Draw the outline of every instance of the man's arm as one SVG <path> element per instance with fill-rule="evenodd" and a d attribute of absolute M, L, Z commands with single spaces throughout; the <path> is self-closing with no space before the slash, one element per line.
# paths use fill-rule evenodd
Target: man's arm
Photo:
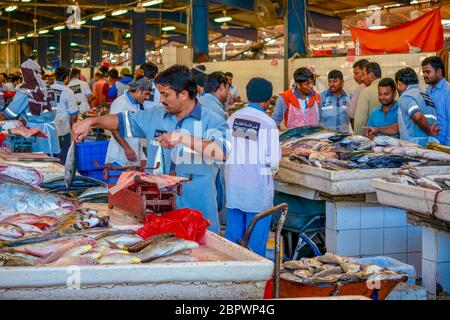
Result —
<path fill-rule="evenodd" d="M 285 104 L 282 96 L 279 96 L 276 101 L 276 102 L 273 114 L 272 113 L 272 118 L 275 122 L 278 128 L 279 129 L 280 129 L 281 121 L 282 123 L 284 116 L 285 111 L 286 113 L 287 108 Z"/>
<path fill-rule="evenodd" d="M 365 132 L 365 136 L 372 137 L 378 134 L 391 135 L 398 135 L 399 133 L 399 127 L 398 123 L 396 123 L 391 125 L 382 127 L 375 127 L 371 126 L 367 127 L 363 127 Z"/>
<path fill-rule="evenodd" d="M 100 128 L 112 131 L 117 131 L 119 128 L 119 124 L 118 115 L 107 115 L 99 117 L 88 118 L 84 120 L 74 123 L 72 127 L 72 136 L 75 141 L 82 141 L 88 135 L 90 128 L 94 127 L 96 128 Z"/>
<path fill-rule="evenodd" d="M 417 112 L 411 117 L 414 122 L 426 133 L 431 136 L 436 136 L 440 129 L 437 128 L 429 123 L 428 120 L 422 112 Z"/>
<path fill-rule="evenodd" d="M 117 130 L 112 130 L 111 133 L 115 139 L 123 149 L 126 156 L 128 160 L 132 162 L 137 161 L 137 157 L 136 153 L 130 146 L 126 140 L 126 139 L 121 136 L 120 135 Z"/>

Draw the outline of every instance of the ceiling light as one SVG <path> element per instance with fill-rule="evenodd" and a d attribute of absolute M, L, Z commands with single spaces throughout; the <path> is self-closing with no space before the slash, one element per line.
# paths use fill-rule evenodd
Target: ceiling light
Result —
<path fill-rule="evenodd" d="M 372 30 L 378 30 L 388 28 L 385 26 L 370 26 L 369 29 Z"/>
<path fill-rule="evenodd" d="M 22 40 L 25 39 L 25 36 L 20 36 L 16 39 L 18 40 Z"/>
<path fill-rule="evenodd" d="M 78 20 L 77 25 L 81 25 L 86 24 L 86 20 L 82 20 L 80 21 L 79 22 Z"/>
<path fill-rule="evenodd" d="M 11 12 L 16 10 L 17 8 L 17 6 L 9 6 L 4 9 L 6 13 L 7 12 Z"/>
<path fill-rule="evenodd" d="M 10 42 L 16 42 L 17 39 L 16 38 L 12 38 L 11 40 L 10 38 Z"/>
<path fill-rule="evenodd" d="M 327 38 L 332 37 L 337 37 L 341 35 L 342 34 L 336 33 L 323 33 L 322 32 L 321 37 Z"/>
<path fill-rule="evenodd" d="M 276 43 L 276 39 L 270 38 L 266 38 L 264 39 L 266 43 L 270 44 L 274 44 Z"/>
<path fill-rule="evenodd" d="M 96 21 L 101 20 L 106 18 L 106 15 L 105 14 L 101 14 L 96 16 L 95 16 L 91 19 L 94 21 Z"/>
<path fill-rule="evenodd" d="M 30 34 L 27 34 L 28 39 L 29 38 L 34 36 L 34 34 L 32 33 L 28 33 Z"/>
<path fill-rule="evenodd" d="M 78 46 L 78 44 L 74 42 L 71 42 L 70 45 L 70 46 L 74 47 L 72 46 Z"/>
<path fill-rule="evenodd" d="M 358 13 L 362 12 L 366 12 L 368 10 L 365 8 L 360 8 L 362 9 L 357 9 L 356 12 Z"/>
<path fill-rule="evenodd" d="M 57 48 L 53 46 L 51 46 L 47 49 L 51 50 L 55 50 Z"/>
<path fill-rule="evenodd" d="M 188 49 L 188 46 L 186 45 L 183 46 L 184 49 Z"/>
<path fill-rule="evenodd" d="M 61 25 L 62 26 L 56 26 L 52 29 L 55 31 L 61 30 L 65 29 L 65 26 Z"/>
<path fill-rule="evenodd" d="M 0 44 L 6 44 L 8 42 L 6 41 L 1 41 Z"/>
<path fill-rule="evenodd" d="M 77 59 L 72 62 L 79 64 L 83 64 L 86 63 L 86 60 L 84 59 Z"/>
<path fill-rule="evenodd" d="M 131 33 L 127 33 L 125 36 L 125 38 L 130 38 L 131 37 Z"/>
<path fill-rule="evenodd" d="M 31 2 L 33 0 L 20 0 L 23 2 Z"/>
<path fill-rule="evenodd" d="M 43 29 L 45 30 L 41 30 L 40 29 L 39 34 L 45 34 L 49 32 L 49 30 L 47 29 Z"/>
<path fill-rule="evenodd" d="M 145 7 L 151 6 L 162 3 L 164 1 L 162 0 L 153 0 L 151 1 L 146 1 L 142 3 L 142 6 Z"/>
<path fill-rule="evenodd" d="M 172 31 L 176 29 L 176 27 L 174 26 L 166 26 L 160 29 L 163 31 Z"/>
<path fill-rule="evenodd" d="M 226 16 L 224 17 L 215 18 L 214 21 L 218 23 L 228 22 L 232 20 L 232 17 Z"/>
<path fill-rule="evenodd" d="M 450 23 L 450 19 L 442 19 L 441 21 L 442 25 L 449 25 Z"/>
<path fill-rule="evenodd" d="M 128 12 L 128 10 L 124 9 L 118 9 L 120 10 L 116 10 L 111 13 L 112 16 L 118 16 L 124 14 Z"/>
<path fill-rule="evenodd" d="M 390 5 L 386 5 L 385 4 L 384 9 L 394 8 L 402 6 L 402 4 L 391 4 Z"/>

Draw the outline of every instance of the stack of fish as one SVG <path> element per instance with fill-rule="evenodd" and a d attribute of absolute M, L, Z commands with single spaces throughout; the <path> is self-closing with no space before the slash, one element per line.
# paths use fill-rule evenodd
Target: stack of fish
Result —
<path fill-rule="evenodd" d="M 436 190 L 445 190 L 450 189 L 450 178 L 446 178 L 442 177 L 438 178 L 432 178 L 421 175 L 417 169 L 413 167 L 407 166 L 402 166 L 398 171 L 389 176 L 382 178 L 388 182 L 395 183 L 404 184 L 414 186 L 418 186 L 429 189 Z"/>
<path fill-rule="evenodd" d="M 400 280 L 408 275 L 398 273 L 377 265 L 372 264 L 362 265 L 358 263 L 354 259 L 335 255 L 327 252 L 325 255 L 312 258 L 303 258 L 299 260 L 287 261 L 283 265 L 280 278 L 286 280 L 303 284 L 316 285 L 331 283 L 339 283 L 341 284 L 367 281 L 369 278 L 376 277 L 377 280 Z"/>
<path fill-rule="evenodd" d="M 450 165 L 450 154 L 440 151 L 424 149 L 416 144 L 386 136 L 379 136 L 371 140 L 365 136 L 344 134 L 326 130 L 322 130 L 318 127 L 294 128 L 280 135 L 281 146 L 283 155 L 296 162 L 335 171 L 357 169 L 397 168 L 405 164 L 409 164 L 418 166 L 431 165 Z"/>
<path fill-rule="evenodd" d="M 103 182 L 99 180 L 89 177 L 85 176 L 74 176 L 70 189 L 67 189 L 63 176 L 61 176 L 45 182 L 40 185 L 41 188 L 49 192 L 70 198 L 77 199 L 83 202 L 88 202 L 85 200 L 92 200 L 97 203 L 100 197 L 98 195 L 102 194 L 103 196 L 102 200 L 105 200 L 104 194 L 105 189 L 107 197 L 107 185 Z"/>

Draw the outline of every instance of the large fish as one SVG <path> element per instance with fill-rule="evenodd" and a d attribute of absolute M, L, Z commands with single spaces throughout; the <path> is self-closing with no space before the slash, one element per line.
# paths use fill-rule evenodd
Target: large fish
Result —
<path fill-rule="evenodd" d="M 99 186 L 101 187 L 96 187 L 88 189 L 84 192 L 78 196 L 77 200 L 84 203 L 86 202 L 91 203 L 108 203 L 108 199 L 109 195 L 107 186 Z"/>
<path fill-rule="evenodd" d="M 71 190 L 85 190 L 96 187 L 107 186 L 104 182 L 90 177 L 78 175 L 73 178 L 72 183 Z M 47 181 L 41 184 L 41 188 L 49 190 L 67 190 L 64 180 L 64 176 L 62 176 Z"/>
<path fill-rule="evenodd" d="M 40 259 L 30 255 L 19 253 L 14 253 L 0 252 L 0 266 L 10 267 L 23 266 L 33 266 L 38 264 Z"/>
<path fill-rule="evenodd" d="M 80 203 L 77 201 L 58 196 L 44 191 L 19 180 L 5 175 L 0 174 L 0 215 L 10 215 L 20 213 L 32 213 L 38 215 L 54 215 L 58 216 L 66 214 L 80 206 Z"/>
<path fill-rule="evenodd" d="M 199 247 L 198 243 L 178 238 L 170 238 L 152 243 L 139 252 L 134 254 L 137 257 L 144 263 L 162 257 L 168 256 L 176 253 L 183 250 L 192 249 Z"/>
<path fill-rule="evenodd" d="M 76 145 L 75 141 L 72 141 L 71 145 L 68 151 L 67 157 L 65 163 L 64 180 L 67 190 L 70 190 L 76 171 Z"/>
<path fill-rule="evenodd" d="M 443 152 L 425 149 L 420 148 L 416 147 L 384 147 L 383 152 L 391 154 L 402 155 L 421 158 L 431 160 L 442 161 L 446 161 L 450 162 L 450 154 L 445 153 Z"/>
<path fill-rule="evenodd" d="M 136 235 L 126 234 L 122 234 L 120 235 L 115 235 L 103 238 L 103 240 L 105 240 L 115 244 L 119 244 L 125 246 L 131 246 L 136 244 L 142 241 L 143 240 L 140 236 Z"/>
<path fill-rule="evenodd" d="M 76 236 L 78 237 L 65 237 L 43 242 L 36 243 L 18 246 L 14 247 L 14 251 L 15 250 L 22 253 L 29 254 L 40 257 L 48 257 L 62 247 L 67 245 L 69 243 L 78 243 L 83 244 L 87 242 L 91 243 L 92 239 L 85 237 Z"/>
<path fill-rule="evenodd" d="M 36 169 L 28 167 L 15 165 L 0 165 L 0 173 L 14 178 L 37 187 L 43 182 L 43 177 Z"/>
<path fill-rule="evenodd" d="M 0 236 L 2 236 L 10 238 L 19 238 L 24 236 L 24 230 L 18 226 L 12 224 L 4 223 L 0 223 Z"/>
<path fill-rule="evenodd" d="M 126 254 L 114 253 L 116 254 L 112 254 L 103 256 L 99 259 L 99 265 L 116 264 L 137 264 L 141 263 L 141 259 L 137 257 L 132 255 Z"/>

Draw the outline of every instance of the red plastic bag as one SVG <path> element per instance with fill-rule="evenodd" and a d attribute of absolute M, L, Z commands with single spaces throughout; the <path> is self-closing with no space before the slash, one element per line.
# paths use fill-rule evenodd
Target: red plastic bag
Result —
<path fill-rule="evenodd" d="M 144 239 L 145 239 L 158 234 L 170 232 L 175 233 L 176 237 L 192 241 L 200 242 L 204 235 L 207 228 L 210 224 L 208 220 L 204 219 L 201 211 L 185 208 L 166 213 L 161 216 L 159 216 L 153 213 L 146 215 L 143 227 L 137 230 L 136 233 Z"/>

